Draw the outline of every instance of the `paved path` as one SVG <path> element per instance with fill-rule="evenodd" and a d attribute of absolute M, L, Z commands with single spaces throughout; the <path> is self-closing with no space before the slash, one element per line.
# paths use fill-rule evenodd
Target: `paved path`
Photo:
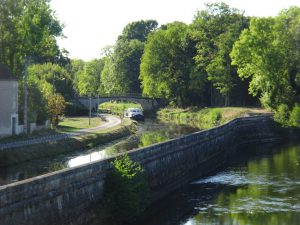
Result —
<path fill-rule="evenodd" d="M 120 124 L 121 124 L 121 119 L 117 117 L 109 115 L 101 114 L 100 116 L 104 117 L 106 121 L 105 123 L 97 127 L 91 128 L 82 129 L 75 132 L 66 132 L 58 134 L 50 135 L 46 136 L 42 136 L 34 138 L 30 138 L 25 140 L 11 142 L 0 144 L 0 150 L 10 149 L 15 148 L 27 146 L 37 144 L 49 142 L 52 142 L 60 140 L 68 139 L 73 137 L 83 135 L 92 132 L 102 130 L 116 126 Z"/>

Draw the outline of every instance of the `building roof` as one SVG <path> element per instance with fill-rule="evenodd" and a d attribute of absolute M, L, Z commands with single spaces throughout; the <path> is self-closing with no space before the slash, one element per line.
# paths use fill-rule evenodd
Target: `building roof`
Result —
<path fill-rule="evenodd" d="M 0 80 L 18 80 L 16 76 L 12 74 L 12 73 L 5 65 L 1 64 L 0 65 Z"/>

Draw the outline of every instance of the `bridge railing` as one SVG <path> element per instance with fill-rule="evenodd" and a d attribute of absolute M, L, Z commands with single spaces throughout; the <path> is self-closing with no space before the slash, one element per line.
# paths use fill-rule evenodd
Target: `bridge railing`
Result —
<path fill-rule="evenodd" d="M 99 94 L 100 99 L 101 98 L 115 98 L 119 97 L 120 99 L 120 97 L 129 98 L 147 98 L 149 97 L 145 97 L 140 93 L 129 93 L 121 94 L 113 93 L 111 94 Z M 95 98 L 99 97 L 98 96 L 98 95 L 93 95 L 90 97 Z M 89 96 L 80 96 L 80 98 L 89 98 Z"/>

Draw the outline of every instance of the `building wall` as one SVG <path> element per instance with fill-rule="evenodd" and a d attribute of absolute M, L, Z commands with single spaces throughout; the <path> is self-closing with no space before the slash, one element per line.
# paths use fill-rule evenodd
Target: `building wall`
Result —
<path fill-rule="evenodd" d="M 5 136 L 12 135 L 12 117 L 16 117 L 16 130 L 17 132 L 18 118 L 18 82 L 14 80 L 0 80 L 0 136 Z"/>
<path fill-rule="evenodd" d="M 140 149 L 133 150 L 128 153 L 133 160 L 140 162 L 145 171 L 155 199 L 159 199 L 185 183 L 197 177 L 205 175 L 225 163 L 227 158 L 231 157 L 235 152 L 237 148 L 246 145 L 277 141 L 273 131 L 273 120 L 268 117 L 253 117 L 251 118 L 240 118 L 232 121 L 219 127 L 195 133 Z M 1 225 L 35 225 L 39 224 L 48 225 L 73 225 L 86 224 L 91 207 L 102 199 L 103 193 L 103 187 L 106 175 L 114 158 L 110 158 L 85 165 L 52 173 L 4 186 L 0 186 L 0 217 Z"/>

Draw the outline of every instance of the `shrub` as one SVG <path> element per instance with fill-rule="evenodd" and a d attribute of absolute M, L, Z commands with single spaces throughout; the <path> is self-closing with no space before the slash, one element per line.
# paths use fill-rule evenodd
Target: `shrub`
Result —
<path fill-rule="evenodd" d="M 285 104 L 281 104 L 281 106 L 280 104 L 275 112 L 274 118 L 275 120 L 276 121 L 280 123 L 285 126 L 288 125 L 289 121 L 289 107 Z"/>
<path fill-rule="evenodd" d="M 130 222 L 134 220 L 143 213 L 148 204 L 149 200 L 149 193 L 150 193 L 147 181 L 144 173 L 142 169 L 140 164 L 131 160 L 127 154 L 120 157 L 117 157 L 113 163 L 113 170 L 108 174 L 105 182 L 104 193 L 105 202 L 109 212 L 117 222 L 125 223 Z"/>
<path fill-rule="evenodd" d="M 293 126 L 298 126 L 299 128 L 300 124 L 300 105 L 298 104 L 296 104 L 292 110 L 290 114 L 290 125 Z"/>

